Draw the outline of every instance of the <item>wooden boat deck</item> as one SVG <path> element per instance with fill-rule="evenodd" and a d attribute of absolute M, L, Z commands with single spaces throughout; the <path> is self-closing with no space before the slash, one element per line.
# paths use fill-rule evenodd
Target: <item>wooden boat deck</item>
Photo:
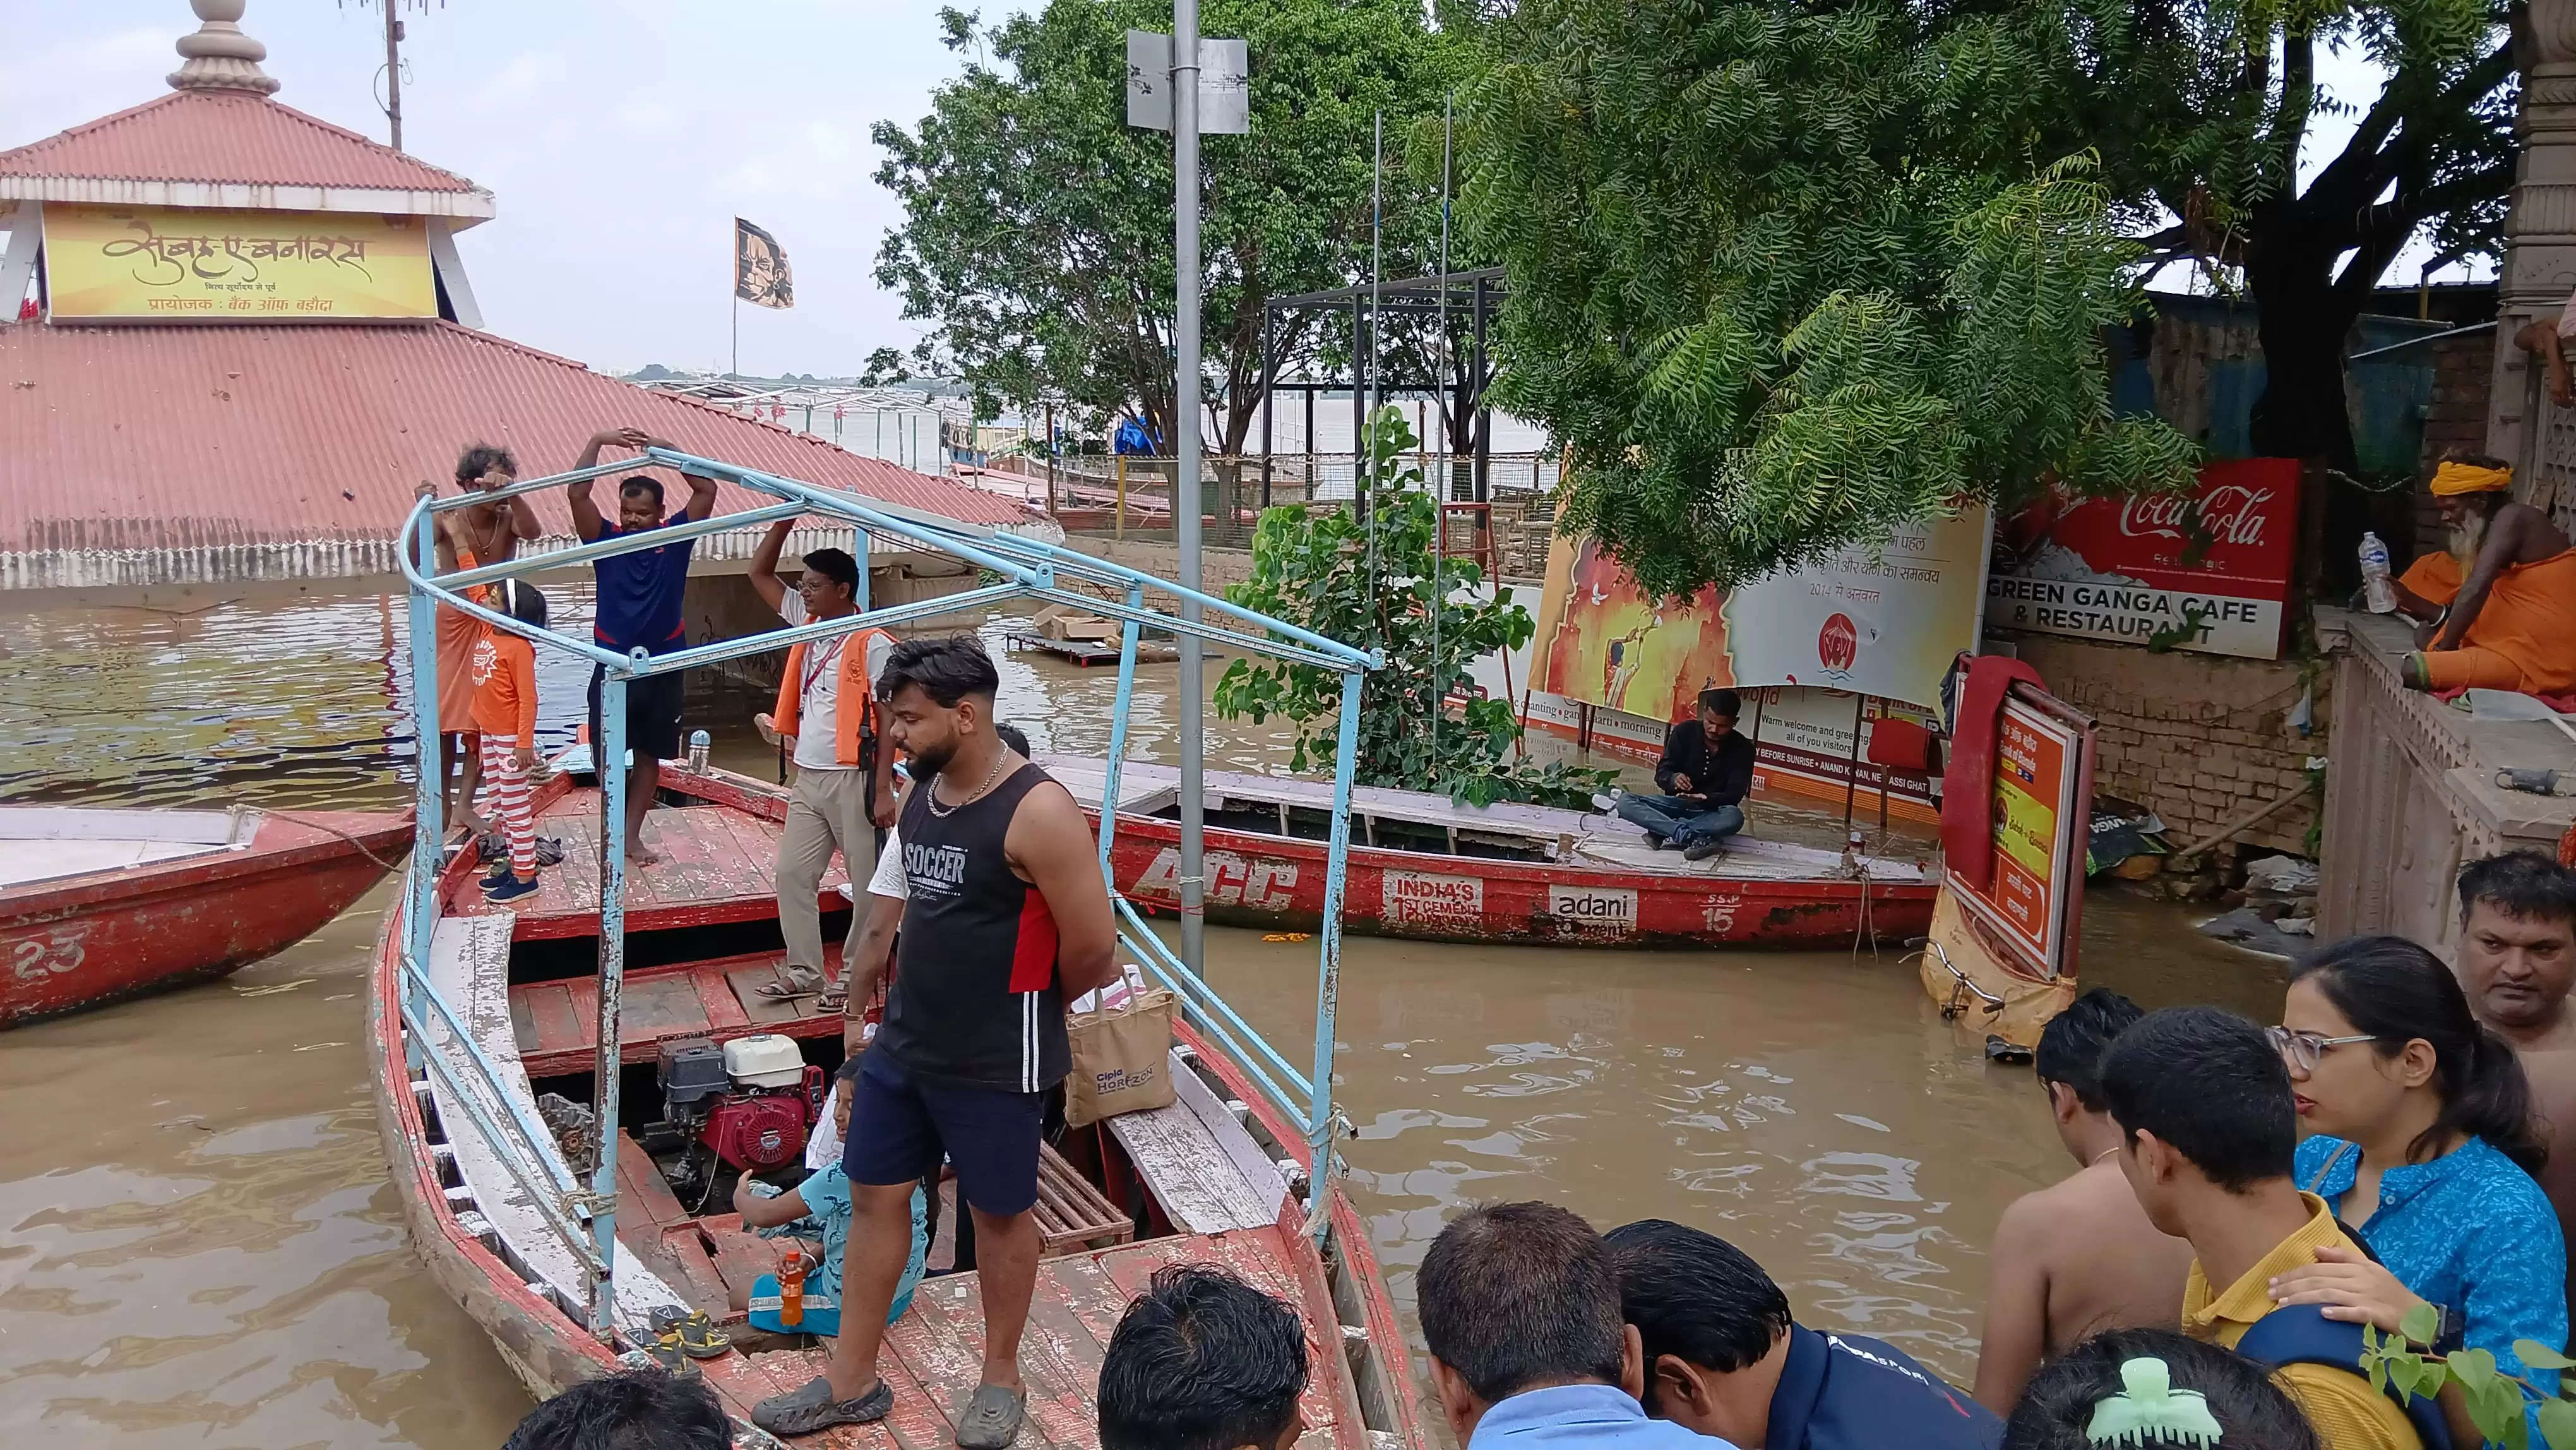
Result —
<path fill-rule="evenodd" d="M 674 965 L 630 970 L 624 981 L 620 1017 L 621 1059 L 627 1063 L 654 1062 L 660 1042 L 684 1038 L 726 1039 L 756 1033 L 782 1033 L 798 1037 L 838 1036 L 842 1014 L 817 1010 L 815 996 L 780 1002 L 760 997 L 758 987 L 773 980 L 784 953 L 774 951 Z M 529 1073 L 536 1076 L 585 1073 L 593 1069 L 597 1041 L 598 995 L 595 976 L 511 985 L 508 1002 L 517 1045 Z M 826 945 L 825 974 L 836 980 L 840 971 L 840 947 L 835 941 Z"/>
<path fill-rule="evenodd" d="M 714 805 L 658 807 L 648 815 L 644 839 L 662 858 L 649 866 L 629 864 L 626 906 L 629 932 L 758 920 L 775 915 L 775 867 L 782 828 L 778 822 Z M 443 911 L 453 917 L 515 912 L 517 938 L 528 940 L 596 935 L 598 892 L 598 795 L 589 789 L 562 792 L 539 812 L 536 833 L 562 841 L 564 861 L 543 871 L 535 897 L 499 906 L 483 901 L 469 879 L 448 892 Z M 844 869 L 836 863 L 824 875 L 817 902 L 825 910 L 847 909 L 848 899 L 837 889 L 848 881 Z"/>
<path fill-rule="evenodd" d="M 0 806 L 0 889 L 202 855 L 252 843 L 262 819 L 256 812 Z"/>
<path fill-rule="evenodd" d="M 1098 1444 L 1096 1385 L 1108 1340 L 1127 1302 L 1143 1291 L 1155 1270 L 1176 1263 L 1218 1264 L 1291 1304 L 1309 1303 L 1275 1228 L 1208 1236 L 1169 1237 L 1041 1262 L 1020 1358 L 1029 1395 L 1027 1420 L 1017 1444 L 1024 1450 L 1094 1450 Z M 966 1401 L 979 1377 L 984 1347 L 977 1276 L 969 1273 L 923 1280 L 909 1311 L 887 1331 L 879 1369 L 897 1395 L 893 1413 L 881 1424 L 840 1428 L 793 1442 L 836 1450 L 950 1450 Z M 1308 1428 L 1298 1442 L 1300 1450 L 1372 1450 L 1355 1405 L 1339 1403 L 1349 1390 L 1342 1344 L 1325 1340 L 1313 1314 L 1306 1321 L 1311 1376 L 1300 1407 Z M 709 1382 L 741 1406 L 798 1388 L 823 1372 L 828 1351 L 817 1348 L 737 1354 L 699 1365 Z"/>
<path fill-rule="evenodd" d="M 1842 875 L 1839 853 L 1738 834 L 1720 854 L 1698 862 L 1685 861 L 1677 851 L 1656 851 L 1640 828 L 1609 814 L 1505 802 L 1482 807 L 1458 804 L 1439 794 L 1374 787 L 1353 788 L 1354 847 L 1362 846 L 1360 816 L 1444 829 L 1461 842 L 1495 842 L 1544 851 L 1550 861 L 1641 875 L 1752 881 L 1790 881 Z M 1204 772 L 1203 807 L 1210 812 L 1279 806 L 1298 812 L 1329 812 L 1333 789 L 1328 782 L 1212 770 Z M 1147 816 L 1174 808 L 1179 798 L 1179 771 L 1173 767 L 1130 761 L 1121 768 L 1119 811 Z M 1100 758 L 1042 754 L 1037 762 L 1085 807 L 1096 811 L 1106 790 L 1106 765 Z M 1870 861 L 1869 875 L 1878 882 L 1923 882 L 1931 879 L 1921 862 L 1884 857 Z"/>

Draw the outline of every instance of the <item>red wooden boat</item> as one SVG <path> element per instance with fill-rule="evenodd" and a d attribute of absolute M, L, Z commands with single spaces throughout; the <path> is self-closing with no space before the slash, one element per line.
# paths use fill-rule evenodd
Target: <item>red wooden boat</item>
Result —
<path fill-rule="evenodd" d="M 615 1342 L 603 1343 L 586 1324 L 591 1270 L 561 1228 L 573 1195 L 534 1193 L 562 1163 L 562 1143 L 512 1130 L 539 1089 L 587 1102 L 597 1043 L 596 790 L 559 775 L 539 792 L 540 831 L 565 839 L 566 861 L 516 913 L 481 901 L 463 864 L 441 876 L 427 974 L 456 1019 L 422 1006 L 404 1020 L 401 912 L 388 913 L 369 992 L 368 1053 L 380 1127 L 411 1238 L 436 1280 L 481 1326 L 536 1396 L 615 1369 L 658 1305 L 703 1310 L 734 1338 L 731 1352 L 697 1366 L 740 1422 L 754 1403 L 818 1375 L 827 1352 L 809 1337 L 754 1332 L 745 1317 L 752 1279 L 775 1268 L 779 1251 L 729 1212 L 728 1163 L 699 1167 L 706 1132 L 642 1086 L 673 1042 L 784 1034 L 817 1069 L 841 1059 L 841 1017 L 760 996 L 778 961 L 773 868 L 785 804 L 779 790 L 748 778 L 667 763 L 645 837 L 662 859 L 631 872 L 619 1024 L 626 1083 L 617 1158 Z M 1294 1306 L 1307 1323 L 1311 1366 L 1303 1450 L 1424 1450 L 1400 1328 L 1364 1228 L 1330 1176 L 1311 1184 L 1302 1137 L 1220 1052 L 1183 1027 L 1174 1059 L 1178 1104 L 1073 1131 L 1045 1151 L 1039 1212 L 1045 1247 L 1021 1361 L 1031 1393 L 1024 1447 L 1094 1447 L 1096 1377 L 1108 1335 L 1124 1305 L 1158 1266 L 1179 1261 L 1220 1262 Z M 972 1272 L 926 1280 L 887 1336 L 880 1368 L 898 1396 L 891 1418 L 794 1442 L 888 1450 L 944 1445 L 981 1360 L 979 1293 Z M 1324 1193 L 1329 1250 L 1320 1253 L 1305 1227 L 1308 1194 Z M 498 1076 L 489 1087 L 471 1071 L 459 1032 L 468 1032 Z M 846 910 L 837 870 L 820 885 L 820 904 Z"/>
<path fill-rule="evenodd" d="M 1345 928 L 1420 939 L 1623 947 L 1828 947 L 1866 936 L 1897 942 L 1925 935 L 1930 923 L 1938 871 L 1923 862 L 1884 858 L 1849 861 L 1834 852 L 1738 835 L 1719 856 L 1698 863 L 1652 848 L 1639 828 L 1607 815 L 1526 805 L 1463 806 L 1431 793 L 1361 787 L 1354 789 Z M 1206 909 L 1210 921 L 1273 930 L 1311 930 L 1321 917 L 1331 786 L 1318 782 L 1212 770 L 1205 772 Z M 1121 804 L 1112 862 L 1117 888 L 1138 903 L 1178 907 L 1178 771 L 1129 761 L 1121 770 Z M 1107 772 L 1099 758 L 1046 755 L 1039 762 L 1072 790 L 1096 825 Z"/>
<path fill-rule="evenodd" d="M 0 1029 L 228 973 L 280 951 L 326 924 L 379 880 L 409 847 L 413 825 L 405 815 L 346 812 L 299 813 L 293 819 L 253 809 L 169 810 L 0 806 Z"/>

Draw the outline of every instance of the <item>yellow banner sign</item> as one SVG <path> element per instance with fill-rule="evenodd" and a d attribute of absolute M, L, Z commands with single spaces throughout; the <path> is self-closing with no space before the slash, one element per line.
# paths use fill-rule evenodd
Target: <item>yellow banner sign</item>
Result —
<path fill-rule="evenodd" d="M 45 207 L 43 238 L 50 312 L 55 318 L 104 317 L 271 321 L 435 317 L 438 306 L 423 218 L 358 214 L 55 205 Z"/>

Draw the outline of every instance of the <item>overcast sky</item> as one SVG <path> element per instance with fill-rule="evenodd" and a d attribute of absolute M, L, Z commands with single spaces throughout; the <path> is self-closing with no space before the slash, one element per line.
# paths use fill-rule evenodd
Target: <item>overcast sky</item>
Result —
<path fill-rule="evenodd" d="M 730 347 L 731 218 L 738 214 L 770 230 L 790 253 L 798 305 L 790 312 L 743 307 L 740 356 L 745 372 L 856 373 L 875 346 L 908 346 L 919 331 L 871 278 L 876 249 L 899 209 L 870 179 L 879 157 L 867 134 L 879 118 L 914 124 L 959 59 L 937 43 L 936 0 L 759 0 L 756 4 L 669 0 L 397 0 L 408 30 L 404 100 L 406 150 L 494 191 L 499 214 L 458 239 L 490 330 L 601 367 L 723 367 Z M 185 0 L 80 0 L 76 3 L 10 5 L 0 93 L 0 150 L 165 94 L 177 36 L 197 26 Z M 265 44 L 281 102 L 383 142 L 381 12 L 331 0 L 250 0 L 242 29 Z"/>
<path fill-rule="evenodd" d="M 439 0 L 397 0 L 407 24 L 406 149 L 495 191 L 500 215 L 459 237 L 488 328 L 602 368 L 725 366 L 730 345 L 730 219 L 738 213 L 777 235 L 792 260 L 798 306 L 785 313 L 742 307 L 740 360 L 746 373 L 855 374 L 876 346 L 908 347 L 920 332 L 871 278 L 875 251 L 900 212 L 871 178 L 879 157 L 867 134 L 877 119 L 915 124 L 959 60 L 937 43 L 936 0 Z M 0 150 L 162 95 L 178 36 L 197 24 L 182 0 L 13 4 L 0 95 Z M 266 44 L 281 102 L 383 141 L 381 13 L 348 0 L 251 0 L 242 28 Z M 2319 68 L 2328 89 L 2365 105 L 2378 88 L 2368 65 L 2330 56 Z M 2311 169 L 2330 156 L 2353 122 L 2322 121 L 2303 158 Z M 2415 281 L 2412 256 L 2390 269 L 2391 284 Z M 988 22 L 1018 3 L 982 0 Z"/>

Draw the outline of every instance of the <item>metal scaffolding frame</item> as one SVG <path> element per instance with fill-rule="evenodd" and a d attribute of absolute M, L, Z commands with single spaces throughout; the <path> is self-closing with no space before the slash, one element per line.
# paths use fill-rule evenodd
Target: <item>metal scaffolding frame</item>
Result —
<path fill-rule="evenodd" d="M 1365 451 L 1366 411 L 1370 394 L 1419 393 L 1442 399 L 1441 455 L 1451 456 L 1450 440 L 1464 423 L 1469 439 L 1471 501 L 1490 500 L 1491 410 L 1484 397 L 1493 375 L 1487 343 L 1493 311 L 1505 297 L 1504 269 L 1492 267 L 1424 277 L 1368 283 L 1266 300 L 1262 329 L 1262 504 L 1270 506 L 1276 394 L 1286 390 L 1304 394 L 1308 450 L 1312 451 L 1314 403 L 1318 393 L 1346 386 L 1351 390 L 1355 455 Z M 1469 319 L 1467 363 L 1457 376 L 1391 383 L 1369 375 L 1379 337 L 1378 316 L 1445 318 L 1454 313 Z M 1281 381 L 1278 348 L 1285 317 L 1320 311 L 1350 315 L 1352 368 L 1350 379 Z M 1450 503 L 1451 480 L 1444 476 L 1439 498 Z"/>
<path fill-rule="evenodd" d="M 527 1164 L 510 1165 L 550 1226 L 572 1247 L 591 1275 L 589 1326 L 604 1337 L 610 1332 L 614 1297 L 625 922 L 626 693 L 633 681 L 1016 598 L 1066 604 L 1123 621 L 1118 686 L 1098 845 L 1124 948 L 1306 1133 L 1315 1204 L 1331 1191 L 1337 1114 L 1330 1101 L 1352 786 L 1362 690 L 1383 657 L 1150 575 L 1044 542 L 964 525 L 945 525 L 879 508 L 855 495 L 657 446 L 637 458 L 513 484 L 510 488 L 422 499 L 406 519 L 404 568 L 409 598 L 411 688 L 418 759 L 416 841 L 402 903 L 402 1013 L 408 1059 L 457 1085 L 450 1066 L 420 1048 L 433 1020 L 447 1025 L 492 1100 L 511 1105 L 511 1123 L 490 1120 L 467 1091 L 455 1094 L 497 1148 L 521 1138 L 534 1161 L 547 1132 L 498 1087 L 500 1074 L 427 975 L 445 830 L 437 712 L 436 608 L 444 604 L 547 650 L 590 661 L 602 669 L 598 739 L 592 743 L 601 799 L 597 1049 L 593 1104 L 600 1158 L 587 1186 L 546 1181 Z M 1320 930 L 1316 1032 L 1310 1071 L 1301 1072 L 1155 936 L 1109 875 L 1140 635 L 1144 626 L 1185 634 L 1233 649 L 1333 670 L 1342 680 L 1326 889 Z M 651 656 L 639 648 L 625 654 L 516 619 L 463 596 L 462 589 L 811 512 L 962 559 L 998 577 L 998 582 L 962 593 L 874 611 L 861 594 L 858 613 Z M 654 465 L 730 481 L 779 501 L 758 508 L 585 543 L 572 549 L 441 574 L 436 571 L 431 515 L 638 468 Z M 1197 605 L 1199 619 L 1148 608 L 1148 589 Z M 1330 1231 L 1329 1214 L 1313 1211 L 1306 1226 L 1319 1243 Z M 1064 586 L 1077 580 L 1122 595 L 1115 603 Z"/>

